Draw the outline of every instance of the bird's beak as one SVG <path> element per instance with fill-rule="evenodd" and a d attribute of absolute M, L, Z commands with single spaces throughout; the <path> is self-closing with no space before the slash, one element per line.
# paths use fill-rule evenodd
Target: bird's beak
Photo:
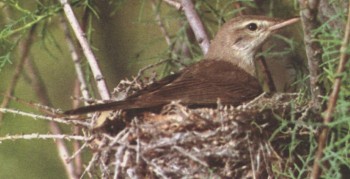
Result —
<path fill-rule="evenodd" d="M 274 31 L 284 27 L 292 24 L 299 21 L 299 19 L 301 18 L 298 17 L 294 18 L 280 22 L 271 26 L 268 28 L 270 31 Z"/>

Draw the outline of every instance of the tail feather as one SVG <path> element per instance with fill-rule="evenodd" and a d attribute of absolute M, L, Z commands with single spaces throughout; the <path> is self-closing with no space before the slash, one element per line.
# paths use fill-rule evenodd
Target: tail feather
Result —
<path fill-rule="evenodd" d="M 69 115 L 76 115 L 83 114 L 100 111 L 116 110 L 127 109 L 138 108 L 138 107 L 134 105 L 134 101 L 132 100 L 126 100 L 124 101 L 117 101 L 94 105 L 81 107 L 76 109 L 69 110 L 64 112 L 64 114 Z"/>

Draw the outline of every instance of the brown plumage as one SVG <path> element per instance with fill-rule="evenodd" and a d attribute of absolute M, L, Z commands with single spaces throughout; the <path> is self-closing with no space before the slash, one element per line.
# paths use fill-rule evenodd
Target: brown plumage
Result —
<path fill-rule="evenodd" d="M 297 18 L 284 21 L 258 16 L 242 16 L 233 19 L 225 24 L 223 26 L 212 42 L 210 47 L 208 53 L 203 60 L 186 68 L 175 74 L 166 77 L 158 81 L 128 97 L 124 100 L 83 107 L 64 112 L 66 114 L 73 115 L 97 111 L 101 111 L 121 109 L 123 110 L 134 109 L 142 109 L 163 106 L 175 100 L 179 100 L 182 104 L 190 106 L 211 106 L 216 104 L 219 98 L 222 104 L 238 105 L 253 99 L 262 93 L 262 89 L 259 82 L 255 76 L 254 57 L 258 49 L 271 34 L 275 30 L 290 24 L 296 22 Z"/>

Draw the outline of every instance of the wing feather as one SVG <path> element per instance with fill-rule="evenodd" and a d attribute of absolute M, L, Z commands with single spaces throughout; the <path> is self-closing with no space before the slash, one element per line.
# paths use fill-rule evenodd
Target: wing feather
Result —
<path fill-rule="evenodd" d="M 160 80 L 154 83 L 140 91 L 130 96 L 124 100 L 90 106 L 82 107 L 74 110 L 66 111 L 65 114 L 81 114 L 96 111 L 100 111 L 116 109 L 139 109 L 159 106 L 167 104 L 175 100 L 179 100 L 186 105 L 197 106 L 195 105 L 203 106 L 216 104 L 219 98 L 223 104 L 239 105 L 244 102 L 252 99 L 262 93 L 262 89 L 257 79 L 242 69 L 226 61 L 220 60 L 202 60 L 202 61 L 188 67 L 176 74 L 171 75 Z"/>
<path fill-rule="evenodd" d="M 148 101 L 157 104 L 165 104 L 175 100 L 179 100 L 183 103 L 188 105 L 199 104 L 215 104 L 219 98 L 225 104 L 237 105 L 241 103 L 252 99 L 262 93 L 261 87 L 257 79 L 238 67 L 228 62 L 220 60 L 204 60 L 191 66 L 182 71 L 178 77 L 170 82 L 153 91 L 147 91 L 149 92 L 138 96 L 138 100 L 141 104 L 144 101 Z"/>

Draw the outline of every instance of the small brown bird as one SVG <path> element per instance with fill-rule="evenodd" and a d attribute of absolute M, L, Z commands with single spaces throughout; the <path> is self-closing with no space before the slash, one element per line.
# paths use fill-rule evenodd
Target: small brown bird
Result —
<path fill-rule="evenodd" d="M 98 111 L 115 110 L 142 109 L 162 106 L 170 103 L 171 101 L 178 100 L 183 104 L 189 106 L 212 106 L 216 104 L 219 98 L 222 104 L 236 106 L 253 99 L 263 92 L 260 84 L 256 76 L 254 58 L 258 50 L 261 46 L 272 33 L 278 29 L 297 22 L 300 18 L 293 18 L 285 21 L 278 19 L 269 18 L 260 16 L 240 16 L 233 19 L 224 24 L 212 41 L 208 51 L 203 60 L 186 68 L 175 74 L 166 77 L 152 84 L 121 101 L 117 101 L 83 107 L 64 112 L 68 115 L 81 114 Z"/>

